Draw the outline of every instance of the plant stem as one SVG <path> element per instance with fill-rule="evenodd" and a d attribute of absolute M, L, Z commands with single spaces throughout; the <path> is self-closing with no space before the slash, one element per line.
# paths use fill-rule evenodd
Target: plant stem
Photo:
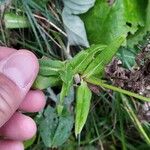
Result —
<path fill-rule="evenodd" d="M 127 112 L 129 115 L 129 116 L 135 125 L 137 129 L 138 129 L 142 136 L 144 138 L 148 145 L 150 145 L 150 139 L 145 131 L 137 117 L 129 103 L 127 98 L 122 94 L 121 93 L 121 97 L 124 103 L 125 107 L 124 108 Z"/>
<path fill-rule="evenodd" d="M 106 88 L 117 92 L 122 93 L 126 95 L 131 96 L 135 98 L 139 99 L 143 101 L 150 102 L 150 98 L 145 97 L 135 93 L 122 89 L 118 87 L 113 86 L 105 83 L 104 82 L 103 80 L 96 78 L 92 77 L 90 78 L 85 78 L 86 81 L 92 84 L 100 86 L 104 88 Z"/>

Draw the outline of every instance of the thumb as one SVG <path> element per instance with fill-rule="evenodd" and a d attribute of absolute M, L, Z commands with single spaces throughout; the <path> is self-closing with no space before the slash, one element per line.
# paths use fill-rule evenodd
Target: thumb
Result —
<path fill-rule="evenodd" d="M 20 50 L 10 55 L 6 58 L 5 58 L 0 61 L 0 127 L 10 118 L 17 109 L 27 93 L 32 85 L 36 77 L 38 72 L 38 68 L 39 68 L 37 59 L 34 55 L 34 54 L 28 51 L 24 50 Z"/>

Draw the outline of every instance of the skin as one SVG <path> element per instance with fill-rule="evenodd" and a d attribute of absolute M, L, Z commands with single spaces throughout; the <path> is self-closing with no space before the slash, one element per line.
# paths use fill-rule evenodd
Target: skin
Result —
<path fill-rule="evenodd" d="M 37 75 L 39 68 L 38 61 L 35 55 L 29 51 L 25 50 L 20 50 L 18 51 L 14 49 L 4 47 L 0 47 L 0 135 L 3 140 L 0 140 L 0 149 L 5 150 L 22 150 L 24 149 L 22 141 L 32 138 L 36 132 L 36 125 L 33 119 L 21 113 L 23 112 L 35 112 L 40 111 L 44 107 L 45 103 L 45 98 L 43 92 L 38 90 L 30 90 L 31 87 Z"/>

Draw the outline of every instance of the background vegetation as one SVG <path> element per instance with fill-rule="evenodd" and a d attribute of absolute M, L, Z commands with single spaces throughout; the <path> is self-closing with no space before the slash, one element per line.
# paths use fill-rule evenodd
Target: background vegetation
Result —
<path fill-rule="evenodd" d="M 150 0 L 140 1 L 142 0 L 81 0 L 40 0 L 0 0 L 0 7 L 1 16 L 0 23 L 0 45 L 3 46 L 13 47 L 17 49 L 28 49 L 35 53 L 39 60 L 41 68 L 39 75 L 33 87 L 44 90 L 46 96 L 47 104 L 43 111 L 35 114 L 28 114 L 36 120 L 38 127 L 38 131 L 36 136 L 32 139 L 25 142 L 25 149 L 30 150 L 67 149 L 112 150 L 116 150 L 120 149 L 127 150 L 146 150 L 150 148 L 150 116 L 149 111 L 150 91 L 148 87 L 150 86 L 150 57 L 149 42 L 150 20 Z M 78 101 L 83 100 L 81 105 L 77 107 Z M 73 77 L 82 81 L 74 81 Z M 145 88 L 142 92 L 140 87 Z M 97 67 L 96 71 L 91 70 Z M 136 75 L 137 79 L 133 80 Z M 140 84 L 135 86 L 135 83 Z"/>

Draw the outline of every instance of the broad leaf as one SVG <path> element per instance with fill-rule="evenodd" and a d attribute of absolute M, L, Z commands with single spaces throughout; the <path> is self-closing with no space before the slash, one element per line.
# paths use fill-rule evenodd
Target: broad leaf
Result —
<path fill-rule="evenodd" d="M 56 129 L 55 134 L 53 138 L 53 147 L 58 147 L 58 146 L 63 144 L 69 137 L 71 133 L 71 131 L 73 127 L 74 120 L 73 116 L 63 116 L 65 117 L 60 117 L 59 119 L 59 123 L 57 127 L 57 131 Z"/>
<path fill-rule="evenodd" d="M 133 49 L 132 50 L 127 47 L 121 47 L 118 52 L 117 55 L 122 62 L 122 65 L 126 68 L 130 69 L 134 66 L 132 65 L 135 65 L 135 57 L 136 53 L 135 52 L 135 48 Z"/>
<path fill-rule="evenodd" d="M 127 43 L 128 47 L 131 48 L 132 48 L 140 42 L 138 41 L 142 41 L 144 36 L 146 36 L 147 32 L 150 32 L 150 0 L 147 0 L 149 1 L 145 1 L 148 3 L 144 3 L 141 1 L 142 4 L 140 5 L 145 7 L 143 8 L 145 12 L 145 14 L 143 14 L 143 17 L 145 21 L 145 26 L 140 28 L 139 29 L 134 35 L 130 35 L 128 40 Z M 144 5 L 147 4 L 146 6 Z"/>
<path fill-rule="evenodd" d="M 70 45 L 80 45 L 84 46 L 89 47 L 89 44 L 87 39 L 86 32 L 83 21 L 77 16 L 70 14 L 69 14 L 64 10 L 62 14 L 63 21 L 68 37 L 68 41 Z"/>
<path fill-rule="evenodd" d="M 76 15 L 74 14 L 78 15 L 76 14 L 81 14 L 87 12 L 89 9 L 90 8 L 94 6 L 95 0 L 81 0 L 83 1 L 79 0 L 75 0 L 77 1 L 71 0 L 63 0 L 65 7 L 66 8 L 68 12 L 71 12 L 69 13 Z"/>
<path fill-rule="evenodd" d="M 50 76 L 54 75 L 55 76 L 59 76 L 59 72 L 63 69 L 64 65 L 64 62 L 56 60 L 46 59 L 40 59 L 39 62 L 40 66 L 39 75 L 46 76 Z"/>
<path fill-rule="evenodd" d="M 39 126 L 40 134 L 44 143 L 47 147 L 57 147 L 63 144 L 68 138 L 70 136 L 73 125 L 74 120 L 72 116 L 68 114 L 67 116 L 58 116 L 55 109 L 51 107 L 47 107 L 44 113 L 44 117 L 42 118 Z"/>
<path fill-rule="evenodd" d="M 81 19 L 76 15 L 79 14 L 87 12 L 94 4 L 95 2 L 95 0 L 79 0 L 75 1 L 71 0 L 63 0 L 64 4 L 64 8 L 62 13 L 62 17 L 65 28 L 68 36 L 68 40 L 70 45 L 82 45 L 88 47 L 89 47 L 89 44 L 87 38 L 85 29 L 84 24 Z"/>
<path fill-rule="evenodd" d="M 145 10 L 143 10 L 147 7 L 145 7 L 146 5 L 140 0 L 123 0 L 122 3 L 124 4 L 124 8 L 125 20 L 126 24 L 128 27 L 129 31 L 133 34 L 138 30 L 138 26 L 144 26 L 145 24 L 145 18 L 143 17 L 145 14 Z"/>
<path fill-rule="evenodd" d="M 60 78 L 57 76 L 52 76 L 46 77 L 38 75 L 32 87 L 35 89 L 41 89 L 39 90 L 45 89 L 49 87 L 53 87 L 59 85 L 61 82 Z"/>
<path fill-rule="evenodd" d="M 88 12 L 81 16 L 82 20 L 84 21 L 89 41 L 91 44 L 94 43 L 105 43 L 107 44 L 111 42 L 117 37 L 121 35 L 127 35 L 128 32 L 131 32 L 132 34 L 137 30 L 139 26 L 143 26 L 144 24 L 143 13 L 144 15 L 143 2 L 142 5 L 140 0 L 130 0 L 132 1 L 126 0 L 115 0 L 111 5 L 105 0 L 97 0 L 95 6 Z"/>
<path fill-rule="evenodd" d="M 147 45 L 145 44 L 148 44 L 148 40 L 146 39 L 149 39 L 150 35 L 150 6 L 150 0 L 148 2 L 144 3 L 141 0 L 141 6 L 143 6 L 143 9 L 146 10 L 145 16 L 143 13 L 143 17 L 145 21 L 145 26 L 140 28 L 139 29 L 134 35 L 130 35 L 128 38 L 127 42 L 127 46 L 124 48 L 120 49 L 119 53 L 117 54 L 121 57 L 119 57 L 122 61 L 124 66 L 130 69 L 135 63 L 135 58 L 138 52 L 139 52 L 139 48 L 135 48 L 138 46 L 135 46 L 139 44 L 143 47 Z M 146 3 L 147 5 L 145 5 Z M 147 6 L 147 10 L 146 8 Z"/>

